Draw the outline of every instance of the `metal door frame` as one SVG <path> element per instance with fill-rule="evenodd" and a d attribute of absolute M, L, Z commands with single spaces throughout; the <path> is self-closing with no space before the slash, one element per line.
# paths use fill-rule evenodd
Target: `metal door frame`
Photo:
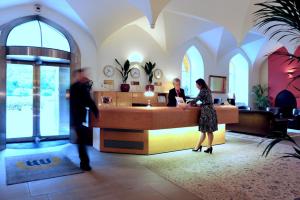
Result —
<path fill-rule="evenodd" d="M 47 140 L 67 139 L 71 136 L 69 135 L 48 136 L 41 136 L 40 129 L 40 72 L 41 66 L 65 67 L 69 67 L 70 69 L 70 65 L 57 63 L 44 63 L 40 62 L 38 63 L 30 61 L 13 61 L 9 60 L 8 59 L 7 64 L 21 64 L 32 65 L 33 67 L 33 89 L 32 87 L 33 93 L 33 110 L 32 108 L 33 116 L 33 132 L 31 137 L 10 138 L 6 138 L 6 142 L 8 143 L 23 142 L 30 142 L 35 141 L 35 138 L 39 138 Z"/>

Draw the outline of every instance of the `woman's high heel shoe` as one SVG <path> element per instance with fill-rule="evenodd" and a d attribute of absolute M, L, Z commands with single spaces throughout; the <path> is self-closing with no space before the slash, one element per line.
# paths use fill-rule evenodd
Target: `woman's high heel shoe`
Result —
<path fill-rule="evenodd" d="M 193 149 L 191 150 L 195 152 L 200 151 L 201 153 L 202 149 L 202 146 L 198 147 L 198 149 Z"/>
<path fill-rule="evenodd" d="M 208 148 L 205 150 L 204 151 L 205 153 L 209 153 L 212 154 L 213 148 L 211 147 L 209 148 Z"/>

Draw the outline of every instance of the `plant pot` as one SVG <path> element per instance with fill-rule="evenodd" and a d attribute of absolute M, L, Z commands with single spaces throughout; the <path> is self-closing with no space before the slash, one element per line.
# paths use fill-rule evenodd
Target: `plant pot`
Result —
<path fill-rule="evenodd" d="M 129 92 L 130 88 L 130 85 L 128 84 L 123 84 L 125 83 L 121 84 L 120 88 L 121 92 Z"/>
<path fill-rule="evenodd" d="M 154 85 L 150 84 L 148 84 L 147 86 L 146 84 L 145 90 L 148 91 L 152 91 L 153 93 L 154 89 Z"/>

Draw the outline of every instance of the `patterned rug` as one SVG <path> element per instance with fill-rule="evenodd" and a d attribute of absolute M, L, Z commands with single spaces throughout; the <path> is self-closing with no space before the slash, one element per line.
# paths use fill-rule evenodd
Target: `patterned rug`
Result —
<path fill-rule="evenodd" d="M 215 146 L 214 151 L 212 155 L 208 155 L 202 152 L 196 153 L 189 150 L 142 157 L 136 157 L 138 162 L 174 183 L 195 194 L 201 199 L 205 200 L 222 199 L 252 200 L 269 199 L 279 200 L 300 198 L 300 160 L 294 159 L 278 159 L 283 153 L 292 152 L 291 146 L 284 144 L 280 144 L 272 150 L 271 154 L 268 158 L 260 157 L 267 142 L 259 146 L 258 145 L 263 139 L 258 137 L 234 133 L 227 133 L 226 140 L 226 144 Z"/>
<path fill-rule="evenodd" d="M 33 181 L 38 180 L 45 179 L 73 174 L 82 173 L 82 170 L 75 165 L 66 157 L 62 153 L 56 152 L 58 153 L 52 153 L 31 155 L 8 157 L 6 159 L 6 179 L 7 185 Z"/>

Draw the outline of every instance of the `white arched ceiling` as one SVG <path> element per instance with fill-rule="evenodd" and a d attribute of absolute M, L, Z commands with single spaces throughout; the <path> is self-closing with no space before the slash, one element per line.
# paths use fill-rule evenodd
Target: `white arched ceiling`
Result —
<path fill-rule="evenodd" d="M 167 49 L 170 50 L 177 48 L 192 38 L 195 37 L 199 36 L 201 33 L 214 29 L 219 26 L 212 23 L 211 22 L 198 17 L 192 16 L 185 14 L 179 14 L 175 12 L 169 11 L 165 11 L 163 14 L 164 16 L 166 33 Z"/>
<path fill-rule="evenodd" d="M 240 46 L 248 56 L 248 57 L 250 60 L 252 65 L 253 65 L 257 58 L 261 49 L 265 43 L 267 39 L 260 34 L 253 32 L 250 31 L 245 37 L 244 40 Z"/>
<path fill-rule="evenodd" d="M 242 27 L 244 26 L 245 21 L 246 17 L 246 13 L 248 13 L 248 9 L 250 4 L 250 0 L 183 0 L 185 1 L 179 0 L 172 0 L 166 7 L 166 9 L 181 13 L 185 13 L 207 19 L 223 26 L 231 32 L 236 37 L 237 41 L 241 41 L 244 35 Z"/>
<path fill-rule="evenodd" d="M 217 58 L 221 58 L 236 48 L 241 48 L 248 56 L 252 64 L 257 63 L 257 60 L 264 56 L 262 48 L 267 44 L 266 37 L 259 33 L 260 31 L 253 29 L 254 19 L 253 13 L 259 8 L 253 5 L 265 0 L 83 0 L 58 0 L 53 3 L 53 0 L 0 0 L 0 10 L 15 6 L 26 4 L 31 4 L 32 6 L 37 3 L 49 8 L 65 16 L 71 20 L 89 33 L 98 47 L 111 35 L 124 27 L 134 24 L 138 26 L 151 35 L 158 44 L 166 51 L 171 51 L 177 48 L 193 38 L 197 38 L 202 41 Z M 296 45 L 290 44 L 286 41 L 282 41 L 289 51 L 293 52 Z M 149 24 L 155 25 L 154 29 L 150 28 Z M 34 9 L 32 14 L 35 14 Z"/>
<path fill-rule="evenodd" d="M 125 25 L 143 16 L 144 15 L 131 4 L 126 0 L 84 0 L 84 4 L 82 0 L 67 0 L 72 7 L 78 14 L 87 25 L 91 31 L 91 32 L 97 43 L 99 47 L 103 41 L 111 34 L 119 29 Z"/>
<path fill-rule="evenodd" d="M 134 0 L 128 0 L 129 2 L 135 6 L 140 10 L 141 10 L 148 20 L 151 28 L 155 28 L 156 21 L 158 17 L 163 9 L 169 2 L 171 0 L 138 0 L 140 1 Z"/>
<path fill-rule="evenodd" d="M 22 5 L 31 4 L 32 6 L 32 10 L 33 10 L 32 14 L 36 14 L 34 11 L 34 4 L 40 4 L 43 11 L 43 7 L 45 6 L 63 15 L 71 20 L 80 26 L 86 31 L 90 31 L 86 25 L 82 20 L 80 16 L 76 13 L 67 1 L 68 0 L 60 0 L 53 3 L 53 0 L 34 0 L 36 1 L 28 0 L 4 0 L 0 1 L 0 10 L 3 9 L 8 9 L 8 8 Z"/>
<path fill-rule="evenodd" d="M 129 24 L 125 26 L 136 25 L 138 26 L 152 36 L 155 41 L 159 44 L 164 51 L 168 50 L 167 49 L 166 44 L 166 36 L 165 25 L 165 21 L 163 15 L 161 15 L 159 16 L 154 29 L 149 26 L 148 23 L 149 23 L 146 17 L 142 17 Z"/>

